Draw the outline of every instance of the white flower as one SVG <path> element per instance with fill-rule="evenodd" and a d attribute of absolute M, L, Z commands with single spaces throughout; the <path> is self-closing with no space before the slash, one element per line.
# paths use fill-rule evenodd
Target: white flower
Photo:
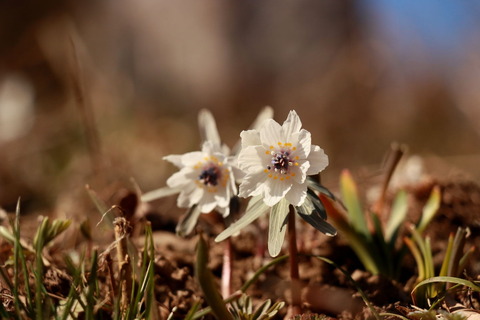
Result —
<path fill-rule="evenodd" d="M 172 175 L 167 181 L 168 187 L 173 189 L 180 190 L 177 202 L 178 207 L 185 208 L 191 208 L 196 205 L 199 209 L 201 213 L 208 213 L 215 210 L 221 213 L 225 216 L 229 214 L 229 208 L 230 200 L 237 192 L 232 167 L 232 159 L 226 156 L 221 152 L 219 144 L 214 143 L 210 141 L 206 141 L 202 147 L 202 151 L 191 152 L 181 155 L 170 155 L 163 158 L 176 165 L 180 170 Z"/>
<path fill-rule="evenodd" d="M 282 126 L 272 119 L 267 119 L 259 130 L 249 130 L 241 132 L 242 148 L 238 157 L 238 166 L 246 174 L 239 188 L 239 196 L 244 197 L 262 195 L 264 203 L 271 207 L 278 203 L 284 198 L 292 205 L 299 206 L 303 204 L 307 195 L 307 189 L 306 176 L 320 173 L 328 164 L 328 157 L 319 146 L 311 144 L 311 133 L 304 129 L 300 129 L 302 125 L 300 119 L 295 111 L 291 111 Z"/>

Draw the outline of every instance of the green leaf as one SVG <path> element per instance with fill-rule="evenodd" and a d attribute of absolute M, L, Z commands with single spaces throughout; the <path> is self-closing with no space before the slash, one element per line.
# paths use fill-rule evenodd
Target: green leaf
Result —
<path fill-rule="evenodd" d="M 423 209 L 421 219 L 417 227 L 417 231 L 422 234 L 426 227 L 430 222 L 439 209 L 441 201 L 441 194 L 439 186 L 435 186 L 433 189 L 427 202 Z"/>
<path fill-rule="evenodd" d="M 216 237 L 215 241 L 218 242 L 222 241 L 229 237 L 238 232 L 246 226 L 254 221 L 267 211 L 269 207 L 263 203 L 263 197 L 261 195 L 251 198 L 250 200 L 245 213 L 239 220 L 232 224 L 225 230 Z"/>
<path fill-rule="evenodd" d="M 143 194 L 142 193 L 141 200 L 143 202 L 148 202 L 159 199 L 160 198 L 167 197 L 178 193 L 182 190 L 165 187 L 161 187 L 163 188 L 156 189 Z"/>
<path fill-rule="evenodd" d="M 347 209 L 350 223 L 357 232 L 361 234 L 369 240 L 371 236 L 368 229 L 367 224 L 358 195 L 357 187 L 349 171 L 348 170 L 344 170 L 341 175 L 340 183 L 342 198 Z"/>
<path fill-rule="evenodd" d="M 318 181 L 311 177 L 307 177 L 306 181 L 307 181 L 308 188 L 323 194 L 331 198 L 331 199 L 335 199 L 335 196 L 325 187 L 318 182 Z"/>
<path fill-rule="evenodd" d="M 371 250 L 371 241 L 367 240 L 364 236 L 356 232 L 356 231 L 344 218 L 345 214 L 345 210 L 340 204 L 329 197 L 322 194 L 320 194 L 321 200 L 325 207 L 328 214 L 332 219 L 335 226 L 339 231 L 347 240 L 350 245 L 367 270 L 374 274 L 379 274 L 379 268 L 376 263 L 376 259 L 372 256 L 376 253 Z"/>
<path fill-rule="evenodd" d="M 312 214 L 306 215 L 297 210 L 298 215 L 305 221 L 315 228 L 316 229 L 325 234 L 329 236 L 335 236 L 337 233 L 336 229 L 325 220 L 322 218 L 321 214 L 318 213 L 318 211 L 314 211 Z"/>
<path fill-rule="evenodd" d="M 302 205 L 296 207 L 297 211 L 298 212 L 304 215 L 309 215 L 315 212 L 324 220 L 328 219 L 327 218 L 326 210 L 325 209 L 319 198 L 312 189 L 307 189 L 307 195 Z"/>
<path fill-rule="evenodd" d="M 280 253 L 284 240 L 286 231 L 287 217 L 289 213 L 289 202 L 283 198 L 281 201 L 271 208 L 269 220 L 268 246 L 269 253 L 272 257 L 276 257 Z"/>
<path fill-rule="evenodd" d="M 480 292 L 480 287 L 477 283 L 464 279 L 456 277 L 442 276 L 438 276 L 440 277 L 434 277 L 427 279 L 424 280 L 417 284 L 413 289 L 411 293 L 412 297 L 414 297 L 414 294 L 416 290 L 425 285 L 435 283 L 452 283 L 468 287 L 477 292 Z"/>
<path fill-rule="evenodd" d="M 385 241 L 387 242 L 391 241 L 395 241 L 398 231 L 400 227 L 405 220 L 408 209 L 407 193 L 403 190 L 398 192 L 396 196 L 392 205 L 390 216 L 386 226 L 385 235 Z"/>
<path fill-rule="evenodd" d="M 176 227 L 176 234 L 182 237 L 189 235 L 193 230 L 196 224 L 201 213 L 200 207 L 196 205 L 194 205 L 183 215 Z"/>
<path fill-rule="evenodd" d="M 224 320 L 234 320 L 228 310 L 221 296 L 216 287 L 216 283 L 214 278 L 207 266 L 208 260 L 208 253 L 207 244 L 200 233 L 197 248 L 195 267 L 195 276 L 204 294 L 204 298 L 212 310 L 217 319 Z"/>

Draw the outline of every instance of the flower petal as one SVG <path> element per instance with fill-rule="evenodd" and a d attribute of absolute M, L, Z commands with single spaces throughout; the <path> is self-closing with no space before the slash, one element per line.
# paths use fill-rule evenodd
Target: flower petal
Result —
<path fill-rule="evenodd" d="M 188 167 L 184 167 L 179 171 L 175 173 L 167 179 L 166 184 L 171 188 L 182 188 L 191 183 L 191 180 L 196 174 L 193 168 Z"/>
<path fill-rule="evenodd" d="M 295 206 L 299 206 L 303 204 L 307 195 L 307 185 L 305 184 L 293 184 L 292 187 L 285 196 L 285 199 L 291 204 Z"/>
<path fill-rule="evenodd" d="M 292 135 L 296 141 L 296 145 L 297 149 L 296 151 L 292 153 L 292 155 L 297 156 L 301 159 L 306 159 L 311 151 L 311 134 L 307 130 L 303 129 L 301 131 L 297 133 Z"/>
<path fill-rule="evenodd" d="M 292 183 L 285 181 L 281 181 L 278 179 L 267 179 L 265 191 L 264 196 L 264 203 L 271 207 L 277 204 L 286 194 L 292 187 Z"/>
<path fill-rule="evenodd" d="M 198 118 L 198 123 L 200 131 L 200 135 L 203 142 L 207 141 L 211 141 L 215 145 L 221 146 L 221 142 L 214 117 L 210 111 L 205 109 L 201 109 L 199 113 Z"/>
<path fill-rule="evenodd" d="M 265 181 L 267 178 L 266 174 L 262 171 L 255 173 L 251 173 L 246 176 L 245 177 L 239 187 L 239 196 L 246 198 L 250 196 L 258 195 L 262 193 L 265 187 Z"/>
<path fill-rule="evenodd" d="M 261 143 L 259 131 L 255 130 L 245 130 L 240 133 L 241 138 L 241 143 L 242 149 L 248 147 L 248 146 L 261 145 Z"/>
<path fill-rule="evenodd" d="M 170 162 L 179 168 L 181 168 L 185 165 L 182 164 L 182 155 L 170 155 L 163 157 L 163 160 L 169 161 Z"/>
<path fill-rule="evenodd" d="M 204 192 L 202 188 L 200 188 L 195 185 L 189 184 L 191 185 L 187 185 L 185 189 L 181 192 L 177 199 L 177 206 L 181 208 L 189 208 L 198 203 L 202 197 Z"/>
<path fill-rule="evenodd" d="M 316 145 L 312 145 L 312 149 L 308 157 L 308 160 L 310 164 L 310 166 L 307 171 L 307 175 L 313 175 L 318 173 L 322 171 L 328 166 L 329 162 L 328 156 L 325 154 L 323 149 Z"/>
<path fill-rule="evenodd" d="M 299 132 L 302 126 L 301 120 L 300 119 L 296 112 L 297 111 L 291 110 L 287 118 L 283 124 L 282 126 L 285 137 L 289 137 L 294 133 Z"/>
<path fill-rule="evenodd" d="M 278 143 L 285 143 L 285 137 L 283 134 L 283 130 L 281 126 L 277 122 L 272 119 L 267 119 L 264 124 L 264 125 L 260 130 L 260 139 L 263 144 L 267 149 L 271 146 L 278 147 Z"/>
<path fill-rule="evenodd" d="M 250 146 L 243 149 L 240 153 L 238 159 L 238 167 L 243 170 L 247 173 L 252 172 L 256 172 L 264 170 L 268 164 L 268 162 L 271 157 L 270 155 L 266 155 L 264 147 L 260 145 L 256 146 Z"/>

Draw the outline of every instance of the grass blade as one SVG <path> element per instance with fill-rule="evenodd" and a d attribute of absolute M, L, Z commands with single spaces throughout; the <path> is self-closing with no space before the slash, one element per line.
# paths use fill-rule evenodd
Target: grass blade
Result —
<path fill-rule="evenodd" d="M 228 311 L 224 302 L 219 292 L 216 287 L 216 283 L 210 271 L 207 266 L 208 258 L 208 252 L 207 245 L 202 234 L 200 234 L 197 246 L 196 260 L 195 265 L 195 276 L 204 294 L 204 297 L 206 301 L 211 308 L 213 313 L 217 319 L 224 320 L 233 320 L 233 318 Z"/>
<path fill-rule="evenodd" d="M 356 231 L 364 236 L 368 239 L 370 239 L 371 235 L 368 229 L 367 224 L 363 210 L 359 199 L 357 187 L 350 172 L 348 170 L 344 170 L 341 175 L 340 183 L 342 198 L 347 209 L 349 221 L 352 226 Z"/>

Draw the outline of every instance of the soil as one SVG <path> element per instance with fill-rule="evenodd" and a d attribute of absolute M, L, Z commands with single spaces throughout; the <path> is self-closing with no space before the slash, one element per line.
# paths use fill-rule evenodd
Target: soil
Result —
<path fill-rule="evenodd" d="M 414 317 L 410 312 L 415 311 L 410 294 L 417 275 L 415 261 L 407 253 L 398 279 L 394 280 L 366 272 L 341 233 L 334 237 L 328 237 L 315 230 L 309 225 L 297 219 L 297 240 L 299 251 L 299 267 L 302 289 L 303 313 L 315 313 L 338 319 L 364 319 L 373 317 L 372 311 L 366 306 L 354 284 L 338 269 L 312 256 L 317 255 L 332 260 L 352 277 L 378 312 Z M 121 212 L 130 222 L 133 228 L 131 239 L 140 249 L 144 241 L 141 232 L 145 221 L 149 220 L 153 226 L 156 256 L 155 263 L 155 292 L 161 318 L 166 319 L 172 313 L 172 319 L 183 319 L 196 301 L 202 301 L 202 307 L 206 307 L 201 290 L 194 276 L 195 251 L 198 235 L 182 238 L 176 236 L 174 229 L 181 211 L 174 208 L 175 196 L 155 201 L 147 206 L 139 202 L 134 190 L 119 189 L 111 192 L 109 204 L 117 204 L 122 208 Z M 478 214 L 480 207 L 480 185 L 461 177 L 445 180 L 431 178 L 407 187 L 409 194 L 409 211 L 408 220 L 413 223 L 418 221 L 422 209 L 433 187 L 438 185 L 443 193 L 440 210 L 426 230 L 432 244 L 433 258 L 437 271 L 443 259 L 448 236 L 460 227 L 468 228 L 470 234 L 466 247 L 480 247 L 480 218 Z M 266 251 L 267 220 L 264 216 L 231 240 L 233 250 L 232 293 L 240 288 L 259 268 L 272 260 Z M 256 306 L 267 299 L 290 302 L 289 267 L 287 259 L 264 272 L 247 292 Z M 216 243 L 212 240 L 223 228 L 223 223 L 216 214 L 201 215 L 196 231 L 201 231 L 207 237 L 209 248 L 209 268 L 220 284 L 225 242 Z M 46 290 L 54 296 L 63 297 L 67 295 L 72 280 L 66 271 L 62 250 L 66 249 L 56 242 L 48 251 L 48 259 L 51 263 L 46 272 Z M 450 296 L 450 303 L 444 302 L 441 307 L 447 309 L 454 302 L 466 309 L 478 310 L 480 305 L 479 294 L 468 290 L 460 290 Z M 466 279 L 478 280 L 480 272 L 477 251 L 462 274 Z M 109 259 L 102 259 L 98 277 L 104 282 L 105 297 L 109 296 Z M 6 285 L 2 284 L 0 297 L 8 311 L 15 307 Z M 3 241 L 0 253 L 1 261 L 7 261 L 11 251 L 10 245 Z M 77 234 L 72 246 L 77 249 L 87 242 L 85 238 Z M 283 319 L 288 311 L 285 306 L 273 319 Z M 107 249 L 109 242 L 99 248 L 100 252 Z M 393 194 L 388 194 L 386 204 L 390 203 Z M 204 319 L 215 319 L 210 314 Z M 72 239 L 72 233 L 65 236 Z"/>

